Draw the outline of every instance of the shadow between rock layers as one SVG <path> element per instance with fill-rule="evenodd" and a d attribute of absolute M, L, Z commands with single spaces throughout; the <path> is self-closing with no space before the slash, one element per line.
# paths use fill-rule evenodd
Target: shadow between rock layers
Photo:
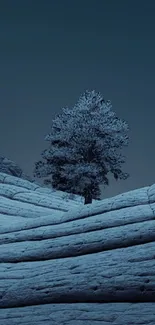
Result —
<path fill-rule="evenodd" d="M 33 324 L 39 324 L 43 321 L 48 324 L 58 324 L 52 313 L 45 317 L 48 306 L 60 308 L 60 324 L 79 325 L 86 324 L 118 324 L 119 318 L 119 325 L 123 324 L 123 314 L 125 324 L 129 324 L 129 320 L 125 310 L 130 310 L 131 320 L 135 319 L 134 324 L 155 324 L 155 314 L 152 312 L 155 300 L 155 185 L 132 191 L 85 206 L 81 202 L 64 197 L 64 193 L 53 191 L 39 186 L 26 180 L 0 173 L 0 309 L 0 314 L 6 325 L 19 323 L 13 323 L 16 316 L 19 321 L 21 316 L 25 325 L 30 323 L 26 315 L 26 310 L 34 315 Z M 131 307 L 135 306 L 134 302 L 138 302 L 137 309 L 141 302 L 150 302 L 145 306 L 146 313 L 140 321 Z M 77 309 L 82 307 L 83 311 L 76 314 L 77 319 L 67 318 L 67 311 L 71 316 L 70 303 L 76 303 Z M 103 305 L 113 309 L 111 319 L 104 317 Z M 121 316 L 116 315 L 121 301 L 127 304 L 121 304 L 122 312 Z M 42 317 L 38 311 L 37 304 L 42 308 Z M 95 309 L 100 315 L 100 319 L 95 318 Z M 63 302 L 63 306 L 64 314 L 61 307 Z"/>

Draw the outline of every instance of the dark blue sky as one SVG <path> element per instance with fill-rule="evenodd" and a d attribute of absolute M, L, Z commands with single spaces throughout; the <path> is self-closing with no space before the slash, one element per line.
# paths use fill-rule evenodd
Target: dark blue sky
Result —
<path fill-rule="evenodd" d="M 126 151 L 127 161 L 124 170 L 130 173 L 130 179 L 121 182 L 111 181 L 110 186 L 103 192 L 103 197 L 110 196 L 133 189 L 155 183 L 155 151 L 154 147 L 155 131 L 155 100 L 154 96 L 155 80 L 155 1 L 101 0 L 96 1 L 86 0 L 59 0 L 55 1 L 49 0 L 36 1 L 32 0 L 1 0 L 0 7 L 0 154 L 12 159 L 20 165 L 26 173 L 32 175 L 34 162 L 40 159 L 40 154 L 46 145 L 44 137 L 50 130 L 51 121 L 56 113 L 61 112 L 61 107 L 74 105 L 81 93 L 86 89 L 94 89 L 101 92 L 106 98 L 112 100 L 114 110 L 118 116 L 128 121 L 131 131 L 130 145 Z"/>

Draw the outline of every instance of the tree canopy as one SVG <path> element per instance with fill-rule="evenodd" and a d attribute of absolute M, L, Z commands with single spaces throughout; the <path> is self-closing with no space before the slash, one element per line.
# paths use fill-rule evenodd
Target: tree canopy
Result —
<path fill-rule="evenodd" d="M 49 177 L 44 182 L 49 183 L 56 189 L 84 196 L 86 203 L 91 203 L 93 199 L 99 199 L 100 195 L 100 184 L 109 185 L 108 173 L 112 173 L 115 179 L 126 179 L 129 175 L 122 171 L 122 164 L 125 163 L 125 158 L 120 152 L 122 148 L 128 145 L 129 139 L 128 133 L 129 129 L 128 123 L 117 117 L 114 111 L 112 111 L 112 105 L 110 101 L 105 101 L 101 93 L 93 91 L 87 91 L 81 96 L 76 104 L 72 109 L 66 108 L 62 108 L 62 114 L 58 114 L 52 122 L 51 131 L 44 139 L 49 142 L 49 147 L 42 152 L 42 160 L 36 162 L 35 167 L 34 175 L 38 177 Z"/>

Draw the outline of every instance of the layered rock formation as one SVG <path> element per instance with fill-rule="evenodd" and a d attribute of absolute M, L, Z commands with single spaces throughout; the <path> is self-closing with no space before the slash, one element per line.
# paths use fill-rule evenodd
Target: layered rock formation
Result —
<path fill-rule="evenodd" d="M 127 325 L 132 324 L 155 325 L 155 185 L 150 186 L 87 205 L 83 205 L 81 201 L 68 199 L 65 193 L 48 189 L 19 178 L 0 173 L 0 313 L 2 324 L 11 325 L 25 324 L 66 325 Z"/>

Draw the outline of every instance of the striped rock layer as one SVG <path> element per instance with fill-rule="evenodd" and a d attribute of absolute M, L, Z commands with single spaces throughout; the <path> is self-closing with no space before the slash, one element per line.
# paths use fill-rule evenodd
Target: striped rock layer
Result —
<path fill-rule="evenodd" d="M 150 186 L 124 193 L 114 197 L 84 205 L 80 198 L 72 197 L 68 194 L 60 191 L 54 191 L 23 179 L 0 173 L 0 324 L 9 325 L 27 324 L 64 325 L 132 325 L 155 325 L 155 185 Z"/>

